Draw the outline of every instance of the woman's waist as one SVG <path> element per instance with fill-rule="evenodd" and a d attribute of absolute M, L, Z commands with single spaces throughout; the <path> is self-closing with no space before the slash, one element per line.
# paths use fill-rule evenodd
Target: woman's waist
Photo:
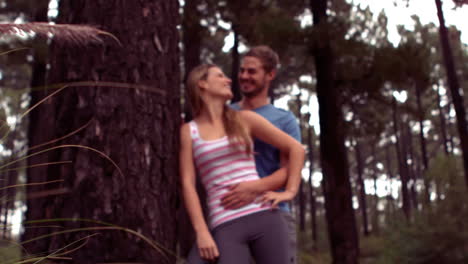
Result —
<path fill-rule="evenodd" d="M 203 179 L 202 177 L 202 182 L 205 188 L 207 195 L 208 199 L 214 199 L 218 197 L 222 194 L 229 191 L 229 189 L 233 186 L 243 182 L 255 181 L 260 179 L 259 175 L 255 171 L 251 171 L 241 175 L 232 175 L 224 177 L 220 176 L 215 179 Z"/>
<path fill-rule="evenodd" d="M 235 219 L 254 213 L 266 210 L 270 210 L 271 208 L 270 204 L 266 204 L 260 203 L 258 199 L 257 201 L 246 205 L 240 208 L 234 209 L 226 209 L 220 204 L 213 206 L 209 207 L 209 215 L 210 225 L 212 228 L 224 222 Z"/>

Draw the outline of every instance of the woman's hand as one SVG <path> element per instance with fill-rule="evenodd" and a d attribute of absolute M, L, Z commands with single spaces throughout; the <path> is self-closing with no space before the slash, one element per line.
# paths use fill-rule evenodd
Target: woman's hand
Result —
<path fill-rule="evenodd" d="M 262 197 L 262 203 L 267 204 L 267 203 L 271 203 L 271 208 L 276 208 L 279 203 L 282 202 L 289 201 L 293 199 L 295 195 L 295 193 L 285 190 L 287 191 L 280 192 L 270 191 L 265 193 Z"/>
<path fill-rule="evenodd" d="M 209 232 L 203 232 L 199 234 L 197 234 L 197 244 L 201 258 L 205 260 L 212 261 L 219 257 L 219 252 L 215 242 L 213 238 Z"/>

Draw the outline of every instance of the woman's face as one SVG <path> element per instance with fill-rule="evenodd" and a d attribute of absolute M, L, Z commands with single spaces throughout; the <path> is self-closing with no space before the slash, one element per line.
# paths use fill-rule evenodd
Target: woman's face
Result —
<path fill-rule="evenodd" d="M 218 96 L 223 98 L 227 100 L 231 99 L 233 95 L 231 89 L 231 79 L 227 78 L 221 69 L 217 67 L 212 67 L 208 70 L 208 74 L 206 80 L 201 81 L 200 85 L 203 90 L 207 93 L 213 96 Z"/>

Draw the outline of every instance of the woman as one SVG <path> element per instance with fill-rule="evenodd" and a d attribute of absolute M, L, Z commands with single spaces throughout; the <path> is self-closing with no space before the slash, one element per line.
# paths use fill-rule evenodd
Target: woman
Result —
<path fill-rule="evenodd" d="M 279 202 L 291 200 L 296 194 L 300 183 L 300 174 L 304 160 L 304 149 L 298 142 L 274 126 L 258 114 L 250 111 L 235 111 L 226 106 L 226 102 L 232 98 L 231 82 L 216 65 L 199 65 L 188 75 L 187 86 L 195 119 L 181 127 L 180 170 L 182 189 L 185 205 L 195 231 L 198 250 L 190 254 L 188 263 L 203 263 L 201 259 L 210 261 L 217 260 L 219 264 L 249 264 L 251 252 L 257 264 L 283 264 L 288 262 L 287 242 L 288 244 L 287 227 L 278 210 L 272 210 Z M 267 192 L 254 203 L 235 210 L 226 210 L 220 204 L 220 199 L 228 191 L 229 186 L 240 182 L 258 179 L 253 156 L 251 137 L 258 138 L 276 147 L 288 155 L 288 177 L 285 192 Z M 194 185 L 197 173 L 207 193 L 207 200 L 209 211 L 209 227 L 203 216 L 199 198 Z"/>

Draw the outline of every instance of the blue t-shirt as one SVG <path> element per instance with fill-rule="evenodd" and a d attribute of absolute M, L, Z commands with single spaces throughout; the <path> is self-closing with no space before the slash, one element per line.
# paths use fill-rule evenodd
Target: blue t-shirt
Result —
<path fill-rule="evenodd" d="M 291 112 L 276 107 L 271 104 L 268 104 L 251 110 L 262 116 L 274 125 L 300 142 L 301 140 L 301 135 L 299 126 L 295 117 Z M 258 139 L 254 139 L 254 147 L 256 167 L 260 177 L 268 176 L 280 168 L 280 151 L 276 148 Z M 290 210 L 288 203 L 282 203 L 278 206 L 283 210 L 289 212 Z M 236 103 L 230 105 L 232 109 L 240 110 L 240 104 Z"/>

